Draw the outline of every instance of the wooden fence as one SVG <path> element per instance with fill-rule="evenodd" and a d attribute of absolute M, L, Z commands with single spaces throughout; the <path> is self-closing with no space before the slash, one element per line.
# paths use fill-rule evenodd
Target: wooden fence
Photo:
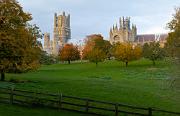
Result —
<path fill-rule="evenodd" d="M 22 90 L 15 89 L 11 88 L 0 88 L 0 102 L 3 102 L 13 104 L 25 105 L 35 107 L 46 107 L 51 108 L 68 110 L 81 112 L 90 114 L 101 115 L 108 115 L 112 116 L 113 115 L 118 116 L 122 114 L 126 116 L 136 115 L 139 116 L 154 116 L 159 115 L 166 116 L 180 116 L 180 113 L 176 112 L 172 112 L 153 108 L 147 108 L 139 107 L 128 105 L 117 103 L 108 102 L 95 100 L 70 96 L 64 95 L 61 93 L 56 94 L 50 93 L 46 93 Z"/>

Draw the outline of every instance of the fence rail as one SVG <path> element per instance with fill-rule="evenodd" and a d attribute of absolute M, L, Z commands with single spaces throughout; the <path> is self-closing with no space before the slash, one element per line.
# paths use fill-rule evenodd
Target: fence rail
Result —
<path fill-rule="evenodd" d="M 58 94 L 38 92 L 23 90 L 16 89 L 10 88 L 0 88 L 0 101 L 3 102 L 3 101 L 7 103 L 14 104 L 38 106 L 42 106 L 54 108 L 59 109 L 64 109 L 69 110 L 78 111 L 86 113 L 101 115 L 113 115 L 117 116 L 121 114 L 131 115 L 144 116 L 153 116 L 157 114 L 161 114 L 164 116 L 164 114 L 169 115 L 180 116 L 180 113 L 178 112 L 174 112 L 168 111 L 152 108 L 147 108 L 139 107 L 123 104 L 110 102 L 94 100 L 90 99 L 77 97 L 64 95 L 61 93 Z M 105 113 L 103 112 L 109 112 L 107 113 L 103 114 Z"/>

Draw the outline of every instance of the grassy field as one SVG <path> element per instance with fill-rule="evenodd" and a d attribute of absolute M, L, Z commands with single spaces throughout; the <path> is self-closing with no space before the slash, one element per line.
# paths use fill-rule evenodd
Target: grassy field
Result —
<path fill-rule="evenodd" d="M 86 116 L 88 115 L 72 112 L 65 111 L 59 110 L 61 111 L 55 110 L 53 110 L 42 108 L 43 109 L 39 108 L 34 109 L 32 108 L 26 108 L 12 105 L 2 104 L 0 102 L 0 116 L 52 116 L 53 113 L 53 116 Z"/>
<path fill-rule="evenodd" d="M 180 107 L 180 101 L 179 103 L 180 95 L 180 91 L 176 89 L 172 89 L 170 86 L 170 74 L 172 70 L 169 64 L 165 61 L 161 61 L 157 62 L 156 66 L 152 66 L 152 62 L 144 59 L 137 61 L 131 62 L 128 67 L 125 67 L 123 63 L 115 61 L 108 61 L 100 63 L 98 67 L 91 63 L 74 63 L 69 65 L 67 64 L 59 64 L 42 66 L 38 71 L 21 74 L 6 74 L 7 80 L 13 79 L 24 80 L 29 81 L 24 83 L 20 83 L 0 82 L 0 86 L 9 86 L 13 85 L 17 88 L 22 89 L 39 91 L 62 92 L 63 94 L 75 96 L 88 98 L 98 100 L 103 100 L 107 101 L 116 102 L 137 106 L 148 107 L 153 107 L 173 111 L 179 111 Z"/>

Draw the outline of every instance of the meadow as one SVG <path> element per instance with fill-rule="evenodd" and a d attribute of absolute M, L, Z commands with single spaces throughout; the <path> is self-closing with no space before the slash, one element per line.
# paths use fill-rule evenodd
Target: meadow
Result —
<path fill-rule="evenodd" d="M 141 60 L 130 62 L 127 68 L 122 62 L 114 61 L 107 61 L 100 63 L 96 68 L 95 64 L 87 62 L 75 62 L 71 64 L 64 64 L 44 65 L 36 71 L 20 74 L 6 74 L 6 80 L 19 80 L 19 83 L 5 82 L 0 82 L 0 86 L 14 86 L 19 89 L 38 91 L 46 91 L 54 93 L 61 92 L 66 95 L 77 96 L 77 97 L 88 98 L 96 100 L 100 100 L 112 102 L 116 102 L 136 106 L 145 107 L 149 107 L 158 108 L 171 111 L 179 111 L 180 107 L 180 101 L 179 103 L 180 95 L 180 91 L 171 87 L 172 70 L 171 64 L 165 60 L 156 62 L 156 66 L 153 66 L 151 61 L 145 59 L 141 59 Z"/>

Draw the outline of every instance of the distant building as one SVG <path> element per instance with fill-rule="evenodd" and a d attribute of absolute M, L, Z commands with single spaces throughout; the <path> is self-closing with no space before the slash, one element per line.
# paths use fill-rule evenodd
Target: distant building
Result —
<path fill-rule="evenodd" d="M 137 35 L 137 29 L 136 25 L 132 24 L 132 26 L 130 26 L 130 17 L 126 17 L 126 18 L 123 17 L 119 19 L 119 27 L 117 24 L 111 28 L 110 29 L 109 36 L 109 40 L 111 44 L 120 42 L 121 43 L 126 42 L 130 42 L 134 44 L 139 44 L 144 45 L 142 44 L 146 43 L 155 42 L 153 41 L 159 42 L 161 47 L 164 47 L 165 42 L 166 44 L 166 39 L 168 35 L 169 34 L 147 34 Z"/>
<path fill-rule="evenodd" d="M 137 30 L 136 26 L 132 24 L 132 27 L 130 24 L 130 17 L 126 17 L 126 18 L 123 17 L 119 19 L 119 27 L 117 24 L 111 28 L 109 33 L 110 37 L 110 42 L 111 44 L 119 42 L 134 42 L 137 35 Z"/>
<path fill-rule="evenodd" d="M 135 43 L 143 45 L 145 43 L 155 42 L 153 41 L 158 42 L 159 42 L 161 47 L 164 47 L 165 42 L 166 44 L 166 39 L 168 36 L 168 34 L 143 34 L 141 35 L 137 35 L 136 40 L 135 38 Z"/>
<path fill-rule="evenodd" d="M 51 53 L 51 49 L 50 40 L 50 33 L 44 33 L 44 51 L 46 51 L 49 55 Z"/>
<path fill-rule="evenodd" d="M 64 11 L 63 14 L 59 15 L 58 16 L 56 12 L 54 15 L 54 23 L 53 36 L 53 40 L 48 39 L 51 37 L 46 33 L 44 35 L 44 50 L 48 53 L 52 54 L 56 56 L 58 55 L 60 49 L 67 43 L 70 38 L 71 40 L 71 36 L 70 21 L 70 14 L 67 15 L 67 17 Z"/>

